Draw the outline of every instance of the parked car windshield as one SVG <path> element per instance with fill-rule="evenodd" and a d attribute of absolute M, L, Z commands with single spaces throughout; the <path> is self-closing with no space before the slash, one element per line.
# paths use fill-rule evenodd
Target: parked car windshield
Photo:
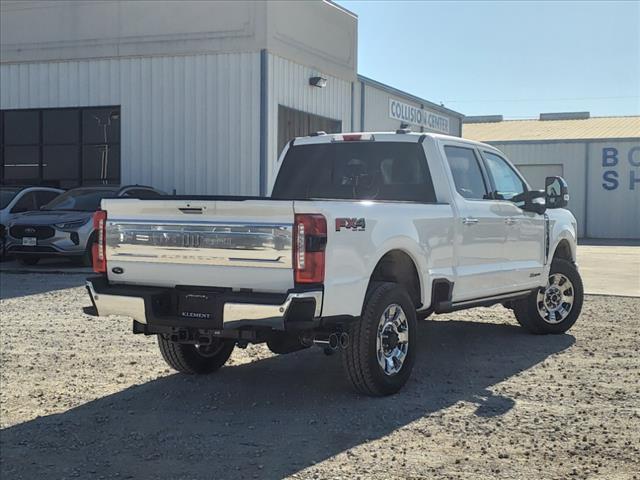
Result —
<path fill-rule="evenodd" d="M 81 211 L 95 211 L 99 209 L 101 200 L 105 198 L 111 198 L 116 196 L 117 190 L 111 189 L 73 189 L 61 195 L 42 207 L 43 210 L 58 210 Z"/>
<path fill-rule="evenodd" d="M 21 189 L 6 188 L 2 188 L 0 191 L 0 209 L 6 208 L 12 200 L 13 200 L 20 190 Z"/>
<path fill-rule="evenodd" d="M 431 177 L 422 146 L 418 143 L 371 141 L 358 141 L 354 142 L 337 142 L 294 146 L 289 150 L 284 159 L 271 196 L 278 199 L 310 199 L 314 198 L 335 199 L 366 199 L 388 201 L 410 201 L 428 203 L 434 203 L 436 199 Z"/>

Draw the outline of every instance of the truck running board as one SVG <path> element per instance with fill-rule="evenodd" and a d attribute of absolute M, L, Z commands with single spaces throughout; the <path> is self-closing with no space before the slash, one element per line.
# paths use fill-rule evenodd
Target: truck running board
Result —
<path fill-rule="evenodd" d="M 447 313 L 459 310 L 477 307 L 488 307 L 497 304 L 524 298 L 537 289 L 525 290 L 513 292 L 487 297 L 466 300 L 458 302 L 445 301 L 437 303 L 435 309 L 435 313 Z"/>
<path fill-rule="evenodd" d="M 419 312 L 425 317 L 431 313 L 442 314 L 469 308 L 478 307 L 485 307 L 518 299 L 524 298 L 537 289 L 529 290 L 521 290 L 493 296 L 476 298 L 457 302 L 452 302 L 452 296 L 454 283 L 445 278 L 442 278 L 433 280 L 431 307 L 425 311 Z"/>

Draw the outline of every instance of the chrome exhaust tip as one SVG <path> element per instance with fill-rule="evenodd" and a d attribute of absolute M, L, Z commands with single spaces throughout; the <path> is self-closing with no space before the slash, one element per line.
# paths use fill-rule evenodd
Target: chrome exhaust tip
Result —
<path fill-rule="evenodd" d="M 313 345 L 318 346 L 330 351 L 334 351 L 347 348 L 349 344 L 349 335 L 344 332 L 335 332 L 325 336 L 308 338 L 302 338 L 301 341 L 303 345 Z"/>

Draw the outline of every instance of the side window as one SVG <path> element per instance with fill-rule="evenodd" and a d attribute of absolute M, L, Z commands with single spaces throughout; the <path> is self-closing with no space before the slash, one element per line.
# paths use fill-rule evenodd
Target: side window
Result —
<path fill-rule="evenodd" d="M 483 153 L 486 163 L 487 169 L 495 191 L 493 192 L 495 199 L 510 200 L 515 196 L 522 193 L 526 190 L 526 186 L 510 165 L 501 157 L 493 153 L 484 151 Z"/>
<path fill-rule="evenodd" d="M 36 208 L 36 192 L 30 192 L 23 195 L 17 202 L 12 209 L 10 213 L 19 213 L 38 209 Z"/>
<path fill-rule="evenodd" d="M 445 153 L 453 176 L 456 189 L 460 195 L 468 199 L 486 199 L 488 194 L 484 181 L 478 160 L 473 149 L 454 146 L 445 146 Z"/>
<path fill-rule="evenodd" d="M 37 193 L 37 202 L 36 206 L 38 209 L 42 206 L 45 205 L 55 198 L 60 195 L 60 193 L 52 191 L 40 191 L 38 192 Z"/>

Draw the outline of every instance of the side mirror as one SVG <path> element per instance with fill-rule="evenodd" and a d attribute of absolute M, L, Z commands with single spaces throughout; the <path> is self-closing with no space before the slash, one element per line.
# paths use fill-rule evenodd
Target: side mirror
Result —
<path fill-rule="evenodd" d="M 547 209 L 564 208 L 568 205 L 569 197 L 567 182 L 561 177 L 546 177 L 545 184 L 545 204 Z"/>
<path fill-rule="evenodd" d="M 545 204 L 540 200 L 545 197 L 545 192 L 541 190 L 529 190 L 515 196 L 510 200 L 520 207 L 523 211 L 527 211 L 542 214 L 545 212 L 546 208 Z"/>

